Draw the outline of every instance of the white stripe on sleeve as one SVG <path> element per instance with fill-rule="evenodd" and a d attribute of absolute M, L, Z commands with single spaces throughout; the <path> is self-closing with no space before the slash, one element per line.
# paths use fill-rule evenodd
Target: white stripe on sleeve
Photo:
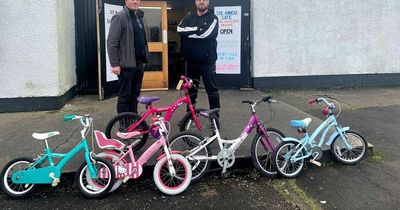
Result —
<path fill-rule="evenodd" d="M 200 35 L 193 34 L 189 36 L 189 38 L 193 38 L 204 39 L 208 37 L 213 31 L 216 25 L 217 25 L 217 21 L 215 18 L 214 20 L 210 27 L 207 31 Z"/>

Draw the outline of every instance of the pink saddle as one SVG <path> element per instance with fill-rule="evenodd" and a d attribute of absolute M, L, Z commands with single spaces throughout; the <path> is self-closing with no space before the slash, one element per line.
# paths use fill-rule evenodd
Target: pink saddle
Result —
<path fill-rule="evenodd" d="M 104 149 L 113 149 L 122 150 L 126 145 L 118 140 L 114 139 L 107 139 L 107 137 L 102 132 L 95 130 L 97 131 L 94 131 L 96 139 L 97 145 L 98 143 L 99 148 Z"/>

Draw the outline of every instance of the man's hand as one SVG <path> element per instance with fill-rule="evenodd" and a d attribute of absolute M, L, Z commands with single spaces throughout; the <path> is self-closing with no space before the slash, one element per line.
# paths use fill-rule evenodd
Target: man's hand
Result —
<path fill-rule="evenodd" d="M 111 72 L 117 75 L 120 75 L 121 71 L 121 70 L 120 66 L 115 66 L 117 67 L 112 67 L 111 71 L 113 71 Z"/>

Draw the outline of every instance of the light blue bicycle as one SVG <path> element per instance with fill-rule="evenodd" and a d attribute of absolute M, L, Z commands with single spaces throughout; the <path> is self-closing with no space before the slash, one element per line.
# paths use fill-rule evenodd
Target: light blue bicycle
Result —
<path fill-rule="evenodd" d="M 301 120 L 291 120 L 291 126 L 297 129 L 304 136 L 300 139 L 290 137 L 284 138 L 282 143 L 277 146 L 273 154 L 273 164 L 276 169 L 278 174 L 286 178 L 293 178 L 299 175 L 304 166 L 306 159 L 310 158 L 310 162 L 321 167 L 321 163 L 317 161 L 322 158 L 322 146 L 326 139 L 328 133 L 333 128 L 333 133 L 329 135 L 325 144 L 330 147 L 333 157 L 338 161 L 346 165 L 356 164 L 364 158 L 367 152 L 367 142 L 361 135 L 353 131 L 348 127 L 342 127 L 338 124 L 337 119 L 341 111 L 340 109 L 340 105 L 336 100 L 328 99 L 334 102 L 333 104 L 324 98 L 318 98 L 309 100 L 310 104 L 322 102 L 326 105 L 322 112 L 327 118 L 312 134 L 310 137 L 306 130 L 312 118 L 308 118 Z M 336 116 L 334 111 L 336 107 L 335 102 L 339 106 L 339 112 Z M 315 141 L 318 135 L 322 134 L 318 143 Z"/>
<path fill-rule="evenodd" d="M 44 154 L 39 155 L 36 159 L 25 157 L 17 158 L 7 163 L 1 173 L 1 188 L 10 198 L 24 198 L 33 193 L 38 184 L 50 184 L 54 187 L 58 185 L 63 167 L 79 152 L 83 150 L 85 161 L 78 170 L 76 174 L 76 183 L 80 192 L 86 197 L 91 198 L 98 198 L 106 195 L 110 190 L 114 184 L 115 176 L 114 168 L 109 161 L 96 157 L 90 152 L 86 137 L 93 128 L 93 120 L 88 115 L 82 116 L 71 115 L 63 117 L 65 121 L 75 120 L 79 120 L 83 127 L 81 132 L 82 138 L 81 142 L 73 149 L 68 153 L 64 154 L 52 152 L 49 147 L 47 139 L 60 134 L 56 131 L 42 134 L 35 133 L 31 136 L 45 144 Z M 54 159 L 60 159 L 56 162 Z"/>

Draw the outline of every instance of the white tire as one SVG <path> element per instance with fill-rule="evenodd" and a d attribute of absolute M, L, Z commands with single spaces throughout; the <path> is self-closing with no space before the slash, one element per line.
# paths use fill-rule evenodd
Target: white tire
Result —
<path fill-rule="evenodd" d="M 170 195 L 176 195 L 182 193 L 189 185 L 191 181 L 192 175 L 192 171 L 191 166 L 187 159 L 181 155 L 177 154 L 171 154 L 171 159 L 177 175 L 173 176 L 169 173 L 167 157 L 162 158 L 156 163 L 153 174 L 154 181 L 158 189 L 165 194 Z"/>

